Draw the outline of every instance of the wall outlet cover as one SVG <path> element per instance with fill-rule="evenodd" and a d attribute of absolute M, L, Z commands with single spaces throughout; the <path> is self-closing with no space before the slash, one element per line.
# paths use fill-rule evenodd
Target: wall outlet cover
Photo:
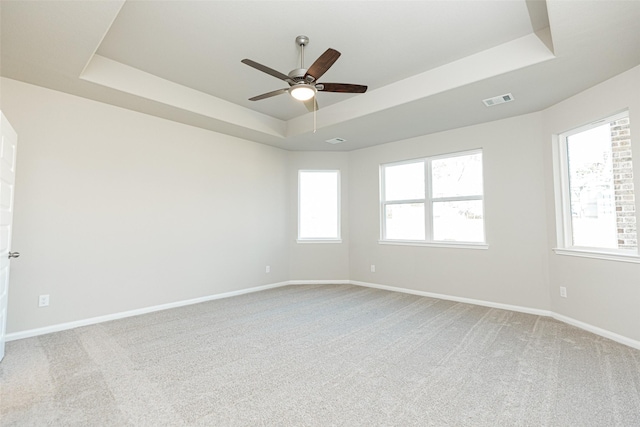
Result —
<path fill-rule="evenodd" d="M 40 295 L 38 301 L 38 306 L 40 307 L 44 307 L 49 306 L 49 295 Z"/>

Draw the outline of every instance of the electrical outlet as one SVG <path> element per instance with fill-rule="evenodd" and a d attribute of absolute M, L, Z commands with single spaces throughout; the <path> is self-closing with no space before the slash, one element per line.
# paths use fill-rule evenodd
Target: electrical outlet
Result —
<path fill-rule="evenodd" d="M 564 298 L 567 298 L 567 288 L 561 286 L 560 289 L 560 296 Z"/>
<path fill-rule="evenodd" d="M 270 273 L 270 266 L 267 265 L 265 271 L 266 273 Z"/>
<path fill-rule="evenodd" d="M 371 265 L 370 267 L 370 271 L 373 273 L 375 273 L 376 269 L 375 265 Z"/>
<path fill-rule="evenodd" d="M 40 307 L 45 307 L 49 306 L 49 295 L 41 295 L 39 296 L 38 305 Z"/>

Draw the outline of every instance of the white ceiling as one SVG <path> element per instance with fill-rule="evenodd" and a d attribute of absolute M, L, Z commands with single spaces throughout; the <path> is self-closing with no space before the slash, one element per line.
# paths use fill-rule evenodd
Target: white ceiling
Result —
<path fill-rule="evenodd" d="M 640 64 L 640 1 L 520 0 L 416 1 L 1 1 L 0 6 L 1 22 L 0 71 L 3 76 L 200 127 L 292 150 L 351 150 L 377 144 L 537 111 Z M 370 88 L 366 94 L 318 93 L 317 132 L 312 114 L 286 94 L 256 102 L 247 99 L 288 85 L 239 62 L 246 57 L 286 74 L 300 65 L 295 36 L 307 35 L 311 40 L 304 53 L 307 67 L 330 46 L 343 54 L 319 81 L 364 84 Z M 516 101 L 488 108 L 483 105 L 482 99 L 511 92 Z M 338 136 L 348 141 L 334 146 L 323 141 Z"/>

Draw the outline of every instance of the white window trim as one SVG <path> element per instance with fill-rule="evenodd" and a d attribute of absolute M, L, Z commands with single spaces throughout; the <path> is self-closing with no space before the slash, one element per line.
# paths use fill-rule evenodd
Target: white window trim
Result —
<path fill-rule="evenodd" d="M 489 248 L 489 245 L 487 243 L 465 242 L 442 242 L 438 241 L 430 242 L 422 241 L 400 240 L 379 240 L 378 243 L 382 245 L 414 246 L 432 247 L 441 248 L 471 249 L 480 249 L 485 250 Z"/>
<path fill-rule="evenodd" d="M 484 195 L 484 156 L 482 148 L 438 155 L 381 164 L 379 168 L 379 205 L 380 237 L 377 243 L 387 245 L 419 246 L 447 248 L 482 249 L 488 249 L 486 230 Z M 430 184 L 431 174 L 431 164 L 434 160 L 479 154 L 483 155 L 483 195 L 448 197 L 433 198 L 432 193 L 432 188 Z M 451 241 L 439 241 L 433 240 L 433 202 L 459 201 L 457 200 L 482 200 L 483 242 Z M 386 167 L 415 163 L 424 162 L 425 171 L 424 175 L 425 183 L 425 199 L 396 200 L 387 202 L 384 197 L 385 171 Z M 406 204 L 409 203 L 424 203 L 425 215 L 425 240 L 402 240 L 386 239 L 385 206 L 393 204 Z"/>
<path fill-rule="evenodd" d="M 297 243 L 308 244 L 318 243 L 322 244 L 331 243 L 342 243 L 341 234 L 341 177 L 340 170 L 334 170 L 324 169 L 320 170 L 308 169 L 303 169 L 298 171 L 298 207 L 297 230 Z M 300 237 L 300 220 L 301 208 L 300 204 L 301 198 L 301 191 L 300 180 L 301 174 L 306 172 L 321 173 L 335 173 L 337 177 L 337 237 L 326 238 L 312 237 L 306 238 Z"/>
<path fill-rule="evenodd" d="M 554 253 L 558 255 L 570 256 L 588 258 L 616 261 L 634 263 L 640 263 L 640 256 L 633 254 L 627 254 L 619 252 L 609 252 L 595 248 L 578 248 L 574 247 L 569 249 L 561 248 L 553 248 Z"/>
<path fill-rule="evenodd" d="M 625 110 L 559 134 L 552 135 L 553 152 L 553 165 L 556 218 L 556 247 L 552 249 L 556 255 L 561 255 L 636 263 L 640 263 L 640 253 L 621 249 L 614 249 L 572 246 L 572 229 L 571 204 L 569 190 L 569 173 L 568 166 L 567 137 L 599 126 L 607 122 L 611 122 L 629 116 L 629 111 Z M 636 214 L 639 209 L 636 205 Z"/>
<path fill-rule="evenodd" d="M 303 238 L 301 239 L 299 238 L 295 241 L 300 244 L 337 244 L 342 243 L 342 239 L 338 238 L 328 238 L 324 239 L 314 238 L 306 238 L 308 239 Z"/>

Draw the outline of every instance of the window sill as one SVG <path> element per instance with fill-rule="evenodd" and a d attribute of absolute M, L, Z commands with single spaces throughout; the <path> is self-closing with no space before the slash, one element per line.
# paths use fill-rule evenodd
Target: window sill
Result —
<path fill-rule="evenodd" d="M 591 258 L 606 260 L 635 263 L 640 263 L 640 256 L 633 254 L 627 254 L 607 252 L 601 252 L 593 250 L 558 248 L 552 248 L 556 255 L 560 255 L 580 257 Z"/>
<path fill-rule="evenodd" d="M 447 248 L 466 249 L 478 249 L 485 250 L 489 248 L 489 245 L 485 243 L 459 242 L 450 242 L 452 243 L 444 242 L 432 242 L 410 241 L 381 240 L 380 240 L 379 239 L 378 243 L 384 245 L 416 246 L 431 247 Z"/>
<path fill-rule="evenodd" d="M 342 243 L 342 239 L 297 239 L 296 242 L 300 244 L 318 244 L 316 243 L 325 244 L 327 243 L 332 244 L 338 244 Z"/>

